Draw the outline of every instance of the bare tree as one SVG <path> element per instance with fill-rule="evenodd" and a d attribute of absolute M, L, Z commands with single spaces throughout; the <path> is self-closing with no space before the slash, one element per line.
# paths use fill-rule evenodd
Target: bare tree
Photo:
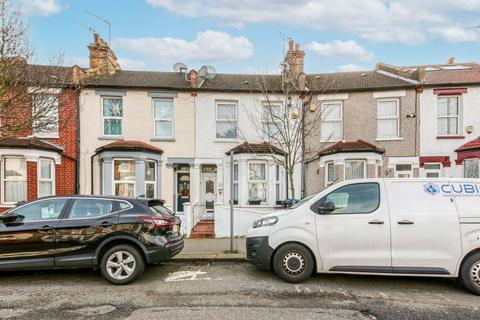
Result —
<path fill-rule="evenodd" d="M 328 143 L 305 144 L 305 139 L 319 135 L 322 117 L 327 116 L 330 110 L 322 111 L 318 97 L 322 95 L 331 95 L 333 100 L 335 88 L 335 77 L 332 73 L 328 78 L 314 77 L 304 78 L 301 82 L 306 82 L 301 89 L 296 85 L 288 82 L 283 77 L 270 75 L 259 76 L 257 82 L 257 90 L 261 93 L 256 102 L 257 108 L 246 108 L 249 119 L 255 131 L 254 140 L 268 142 L 269 150 L 267 154 L 274 162 L 284 169 L 288 180 L 288 195 L 294 203 L 297 195 L 295 185 L 295 168 L 304 161 L 316 156 L 326 147 Z M 241 138 L 248 143 L 248 137 L 253 136 L 239 130 Z M 322 141 L 329 141 L 333 132 L 327 137 L 323 137 Z M 284 156 L 279 156 L 278 148 L 284 152 Z M 252 153 L 256 152 L 252 149 Z"/>
<path fill-rule="evenodd" d="M 59 131 L 58 127 L 66 124 L 70 116 L 75 116 L 74 111 L 69 114 L 59 114 L 60 89 L 66 86 L 73 86 L 73 68 L 62 67 L 62 57 L 52 58 L 48 66 L 30 64 L 34 57 L 31 43 L 29 37 L 28 30 L 24 24 L 19 10 L 11 4 L 10 0 L 0 0 L 0 137 L 2 138 L 33 134 L 40 134 L 48 132 Z"/>

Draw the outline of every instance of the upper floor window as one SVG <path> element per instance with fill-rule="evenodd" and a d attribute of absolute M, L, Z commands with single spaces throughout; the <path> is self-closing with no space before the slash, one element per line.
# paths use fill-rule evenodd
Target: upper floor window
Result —
<path fill-rule="evenodd" d="M 365 162 L 364 160 L 348 160 L 346 161 L 345 162 L 345 180 L 356 179 L 364 179 L 366 175 L 366 171 Z"/>
<path fill-rule="evenodd" d="M 49 159 L 42 158 L 38 160 L 38 197 L 49 196 L 55 194 L 55 164 L 53 160 Z"/>
<path fill-rule="evenodd" d="M 59 132 L 59 123 L 58 100 L 58 95 L 52 94 L 39 94 L 41 93 L 33 95 L 32 107 L 32 123 L 33 135 L 39 137 L 57 137 Z"/>
<path fill-rule="evenodd" d="M 338 141 L 342 139 L 342 104 L 339 102 L 332 102 L 328 103 L 323 103 L 321 107 L 321 141 Z"/>
<path fill-rule="evenodd" d="M 106 136 L 121 136 L 123 133 L 123 99 L 118 97 L 102 97 L 103 108 L 103 134 Z"/>
<path fill-rule="evenodd" d="M 464 177 L 467 178 L 480 178 L 480 170 L 479 165 L 480 167 L 480 160 L 478 159 L 465 159 L 463 165 L 464 163 Z"/>
<path fill-rule="evenodd" d="M 377 100 L 377 138 L 382 139 L 397 138 L 400 136 L 399 131 L 399 103 L 398 99 L 390 99 L 386 100 Z"/>
<path fill-rule="evenodd" d="M 114 159 L 114 194 L 117 196 L 124 196 L 133 197 L 135 194 L 135 180 L 136 176 L 135 169 L 135 160 L 120 159 Z"/>
<path fill-rule="evenodd" d="M 148 198 L 155 198 L 156 196 L 156 162 L 154 161 L 149 160 L 145 162 L 145 197 Z"/>
<path fill-rule="evenodd" d="M 154 128 L 155 126 L 154 133 L 155 137 L 166 138 L 173 138 L 174 134 L 173 133 L 173 121 L 174 117 L 173 108 L 173 99 L 154 99 Z"/>
<path fill-rule="evenodd" d="M 27 200 L 27 166 L 25 158 L 13 157 L 7 157 L 3 159 L 2 174 L 2 202 L 9 204 L 14 204 L 18 202 Z"/>
<path fill-rule="evenodd" d="M 222 139 L 237 139 L 237 102 L 217 102 L 216 107 L 216 137 Z"/>
<path fill-rule="evenodd" d="M 264 102 L 262 105 L 262 131 L 263 135 L 267 138 L 274 136 L 279 133 L 279 129 L 284 119 L 282 115 L 281 104 L 277 102 Z"/>
<path fill-rule="evenodd" d="M 267 202 L 267 174 L 266 170 L 267 164 L 264 162 L 249 162 L 248 165 L 249 171 L 248 180 L 249 200 L 249 204 L 259 204 Z"/>
<path fill-rule="evenodd" d="M 438 97 L 438 113 L 437 117 L 438 127 L 438 135 L 443 136 L 456 135 L 460 135 L 460 97 L 456 96 L 450 96 L 448 97 Z"/>

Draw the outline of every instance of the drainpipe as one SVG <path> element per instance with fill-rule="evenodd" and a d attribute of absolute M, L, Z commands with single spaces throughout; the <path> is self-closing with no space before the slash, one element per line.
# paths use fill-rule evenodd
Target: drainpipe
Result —
<path fill-rule="evenodd" d="M 94 153 L 91 157 L 90 161 L 91 185 L 91 195 L 95 194 L 94 193 L 94 170 L 93 168 L 94 158 L 97 154 L 98 153 Z"/>
<path fill-rule="evenodd" d="M 79 170 L 80 166 L 80 91 L 77 95 L 77 111 L 76 109 L 77 115 L 77 121 L 76 125 L 77 129 L 76 140 L 76 152 L 75 171 L 75 194 L 79 194 L 80 188 L 80 174 Z"/>

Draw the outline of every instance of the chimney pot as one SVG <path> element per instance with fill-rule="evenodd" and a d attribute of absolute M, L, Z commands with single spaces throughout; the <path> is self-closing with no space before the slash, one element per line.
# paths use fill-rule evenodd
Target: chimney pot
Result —
<path fill-rule="evenodd" d="M 293 50 L 294 42 L 290 37 L 288 41 L 289 47 L 289 51 L 292 51 Z"/>
<path fill-rule="evenodd" d="M 448 59 L 448 64 L 454 64 L 455 62 L 455 57 L 452 57 Z"/>
<path fill-rule="evenodd" d="M 295 51 L 299 51 L 300 47 L 300 45 L 301 44 L 297 43 L 295 45 Z"/>
<path fill-rule="evenodd" d="M 93 36 L 94 42 L 93 40 L 94 44 L 98 44 L 100 40 L 100 35 L 98 33 L 94 33 Z"/>

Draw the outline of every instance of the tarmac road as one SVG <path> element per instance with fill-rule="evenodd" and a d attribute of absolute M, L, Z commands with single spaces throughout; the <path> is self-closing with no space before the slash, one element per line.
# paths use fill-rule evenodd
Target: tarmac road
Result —
<path fill-rule="evenodd" d="M 105 282 L 98 271 L 85 270 L 67 270 L 7 272 L 0 272 L 0 318 L 13 319 L 207 319 L 270 319 L 458 319 L 480 319 L 480 296 L 472 295 L 460 288 L 454 280 L 442 278 L 318 275 L 299 285 L 284 283 L 269 272 L 261 271 L 246 263 L 236 262 L 194 263 L 177 261 L 149 267 L 139 280 L 127 286 L 115 286 Z"/>

